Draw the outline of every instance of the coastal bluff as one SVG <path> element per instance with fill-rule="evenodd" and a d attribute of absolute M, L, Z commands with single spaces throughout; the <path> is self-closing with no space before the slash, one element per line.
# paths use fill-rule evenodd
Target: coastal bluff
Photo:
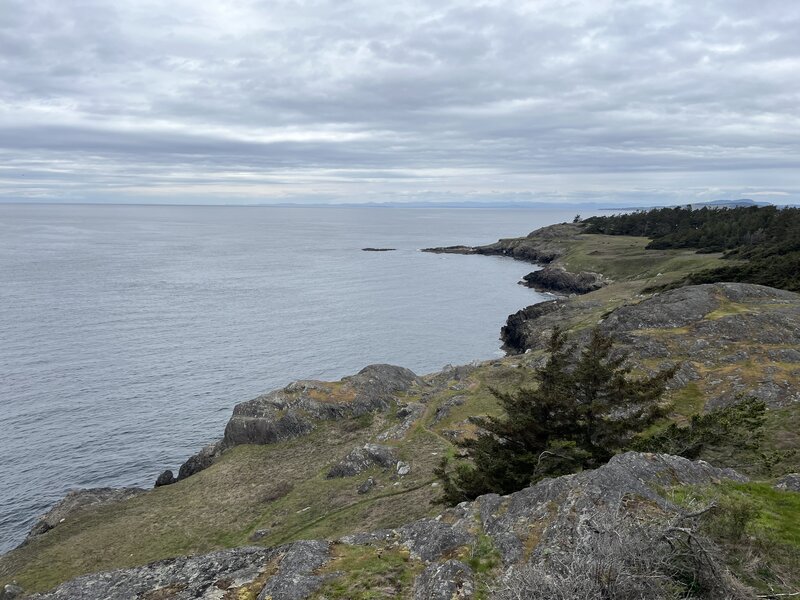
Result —
<path fill-rule="evenodd" d="M 664 398 L 665 422 L 683 423 L 744 396 L 756 396 L 767 404 L 763 453 L 771 457 L 800 446 L 800 295 L 765 286 L 722 282 L 661 291 L 646 291 L 719 261 L 717 255 L 698 255 L 690 250 L 647 250 L 645 240 L 623 236 L 586 235 L 578 223 L 545 229 L 502 244 L 522 256 L 549 255 L 549 267 L 568 273 L 596 273 L 604 284 L 583 293 L 574 292 L 511 314 L 502 334 L 507 356 L 421 375 L 396 365 L 370 365 L 354 375 L 332 382 L 301 380 L 237 405 L 220 439 L 188 459 L 153 489 L 81 504 L 44 522 L 52 524 L 0 559 L 0 583 L 40 599 L 95 598 L 333 599 L 361 598 L 374 589 L 388 597 L 420 599 L 550 597 L 547 585 L 577 585 L 576 597 L 597 597 L 596 580 L 571 577 L 572 570 L 600 568 L 596 559 L 633 573 L 642 567 L 636 556 L 671 556 L 671 548 L 716 547 L 701 524 L 716 517 L 713 506 L 746 501 L 766 508 L 782 527 L 792 519 L 800 498 L 792 474 L 800 471 L 798 461 L 790 456 L 779 479 L 755 466 L 761 459 L 732 444 L 723 451 L 703 453 L 694 461 L 670 455 L 626 452 L 595 470 L 545 480 L 508 496 L 487 495 L 446 510 L 434 503 L 442 494 L 435 472 L 444 457 L 459 452 L 454 442 L 476 434 L 476 417 L 500 414 L 494 391 L 509 393 L 535 384 L 534 374 L 546 359 L 545 342 L 556 327 L 568 332 L 580 349 L 593 326 L 601 328 L 629 358 L 632 371 L 648 372 L 677 367 Z M 725 549 L 698 562 L 721 577 L 703 581 L 723 598 L 749 598 L 754 593 L 732 550 Z M 635 577 L 639 597 L 667 598 L 671 578 Z M 794 548 L 787 540 L 766 537 L 774 547 Z M 752 529 L 767 537 L 774 528 Z M 649 574 L 664 565 L 648 564 Z"/>

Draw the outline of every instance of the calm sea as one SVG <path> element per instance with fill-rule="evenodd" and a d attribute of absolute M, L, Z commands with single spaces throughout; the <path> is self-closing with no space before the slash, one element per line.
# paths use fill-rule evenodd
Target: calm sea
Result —
<path fill-rule="evenodd" d="M 508 314 L 543 297 L 515 283 L 531 269 L 525 264 L 500 258 L 425 254 L 417 249 L 434 245 L 489 243 L 501 236 L 521 235 L 543 225 L 570 219 L 574 215 L 561 211 L 444 209 L 0 205 L 0 552 L 19 543 L 36 517 L 73 487 L 151 485 L 159 471 L 174 468 L 203 445 L 220 436 L 234 404 L 299 378 L 338 379 L 370 363 L 389 362 L 426 374 L 443 366 L 499 356 L 499 330 Z M 394 247 L 396 252 L 362 253 L 364 246 Z"/>

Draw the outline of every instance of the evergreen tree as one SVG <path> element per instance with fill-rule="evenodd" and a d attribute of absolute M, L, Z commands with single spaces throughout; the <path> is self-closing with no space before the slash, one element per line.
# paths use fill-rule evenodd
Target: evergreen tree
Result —
<path fill-rule="evenodd" d="M 635 379 L 630 377 L 630 368 L 625 366 L 626 357 L 612 354 L 612 340 L 596 328 L 585 347 L 578 353 L 562 331 L 554 331 L 548 349 L 549 357 L 545 365 L 536 375 L 538 386 L 510 394 L 492 390 L 503 408 L 504 416 L 478 419 L 477 423 L 483 431 L 476 437 L 459 442 L 469 460 L 459 462 L 452 473 L 446 461 L 435 471 L 443 485 L 443 502 L 455 503 L 491 492 L 506 494 L 520 489 L 544 477 L 556 476 L 602 465 L 617 452 L 625 448 L 633 436 L 662 415 L 658 401 L 676 369 L 669 369 L 650 377 Z"/>

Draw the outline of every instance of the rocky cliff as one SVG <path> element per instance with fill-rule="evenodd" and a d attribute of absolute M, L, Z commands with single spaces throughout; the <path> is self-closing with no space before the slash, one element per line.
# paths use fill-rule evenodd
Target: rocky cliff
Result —
<path fill-rule="evenodd" d="M 756 493 L 773 520 L 749 529 L 762 548 L 800 549 L 800 540 L 775 533 L 791 529 L 794 479 L 787 477 L 774 498 L 758 484 L 746 484 L 741 472 L 756 473 L 753 455 L 717 454 L 718 466 L 661 455 L 623 454 L 598 470 L 541 482 L 508 497 L 486 496 L 443 512 L 431 503 L 440 494 L 433 473 L 442 456 L 454 453 L 453 441 L 476 433 L 475 416 L 499 414 L 493 390 L 511 392 L 532 384 L 544 357 L 542 348 L 554 327 L 565 329 L 580 343 L 597 324 L 614 338 L 637 373 L 679 364 L 665 402 L 678 422 L 743 395 L 757 395 L 769 404 L 766 451 L 800 448 L 800 296 L 771 288 L 737 284 L 694 286 L 659 294 L 643 293 L 652 283 L 673 280 L 718 258 L 685 251 L 648 251 L 640 239 L 582 235 L 580 225 L 562 225 L 464 252 L 546 262 L 562 273 L 598 273 L 604 284 L 575 295 L 528 307 L 509 317 L 502 334 L 510 356 L 420 376 L 400 367 L 376 364 L 338 382 L 300 381 L 236 406 L 222 438 L 186 461 L 176 476 L 165 471 L 154 490 L 118 494 L 92 491 L 73 496 L 46 516 L 27 544 L 0 558 L 0 582 L 10 585 L 7 597 L 18 593 L 11 581 L 42 598 L 329 598 L 403 597 L 412 598 L 542 598 L 611 597 L 601 581 L 575 573 L 605 573 L 631 597 L 674 598 L 690 575 L 718 597 L 748 597 L 734 575 L 747 572 L 698 529 L 703 509 L 715 502 L 714 495 L 735 503 Z M 796 565 L 768 580 L 755 578 L 750 584 L 790 593 Z M 688 558 L 707 573 L 683 572 L 675 562 Z M 642 555 L 668 557 L 656 563 L 642 563 Z M 691 554 L 697 543 L 710 550 L 707 556 Z M 685 502 L 696 492 L 703 506 Z M 797 471 L 800 464 L 791 463 L 782 472 Z"/>
<path fill-rule="evenodd" d="M 359 574 L 361 588 L 375 587 L 383 597 L 441 600 L 476 598 L 480 587 L 502 593 L 516 585 L 514 577 L 518 569 L 571 561 L 575 549 L 609 533 L 602 528 L 618 519 L 623 510 L 631 521 L 646 516 L 649 520 L 696 519 L 669 498 L 669 489 L 690 485 L 711 485 L 726 481 L 746 481 L 739 473 L 672 456 L 629 453 L 618 456 L 597 470 L 545 481 L 509 496 L 487 495 L 429 518 L 396 528 L 347 536 L 333 541 L 299 541 L 272 548 L 239 548 L 206 555 L 165 560 L 140 567 L 85 576 L 59 586 L 51 592 L 32 596 L 40 600 L 60 600 L 190 599 L 257 598 L 261 600 L 297 600 L 328 597 L 331 592 L 353 584 L 352 576 L 342 570 L 345 565 L 377 563 Z M 480 558 L 497 568 L 488 578 L 481 568 Z M 644 580 L 654 573 L 634 572 L 629 575 Z M 394 579 L 384 576 L 393 571 Z"/>

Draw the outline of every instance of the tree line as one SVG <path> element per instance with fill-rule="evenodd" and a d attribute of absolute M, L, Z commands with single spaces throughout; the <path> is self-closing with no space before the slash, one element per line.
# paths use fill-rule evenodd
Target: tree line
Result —
<path fill-rule="evenodd" d="M 800 291 L 800 208 L 759 207 L 709 208 L 693 209 L 688 206 L 655 209 L 630 213 L 588 218 L 583 221 L 586 233 L 648 237 L 652 239 L 647 249 L 695 249 L 700 253 L 723 253 L 723 258 L 734 262 L 728 265 L 691 274 L 678 284 L 683 285 L 729 281 L 761 284 L 793 291 Z"/>

